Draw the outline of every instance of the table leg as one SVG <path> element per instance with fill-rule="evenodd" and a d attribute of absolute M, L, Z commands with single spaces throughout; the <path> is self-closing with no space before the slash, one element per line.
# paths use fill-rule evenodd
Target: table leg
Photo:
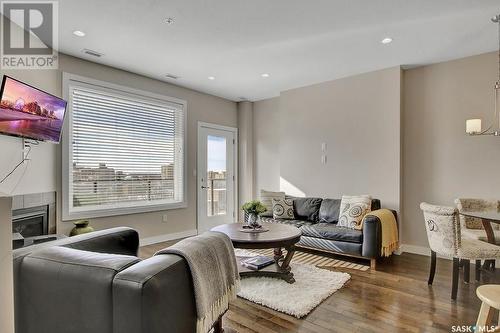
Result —
<path fill-rule="evenodd" d="M 282 272 L 286 274 L 284 278 L 286 282 L 290 283 L 294 283 L 296 281 L 295 280 L 291 271 L 290 263 L 295 251 L 295 247 L 288 247 L 290 248 L 286 248 L 287 252 L 283 262 L 281 264 L 280 268 Z"/>
<path fill-rule="evenodd" d="M 295 252 L 295 246 L 286 245 L 284 248 L 287 252 L 285 256 L 282 248 L 273 248 L 275 264 L 274 265 L 270 265 L 259 270 L 251 270 L 240 265 L 239 270 L 241 278 L 254 276 L 280 278 L 288 283 L 293 284 L 295 281 L 293 272 L 291 270 L 290 263 L 292 259 Z"/>
<path fill-rule="evenodd" d="M 495 236 L 490 221 L 486 219 L 482 219 L 482 223 L 487 236 L 487 241 L 492 244 L 496 244 Z M 494 261 L 490 260 L 485 260 L 485 261 L 483 265 L 483 269 L 487 269 L 495 267 L 494 266 Z"/>
<path fill-rule="evenodd" d="M 274 251 L 274 259 L 276 262 L 277 264 L 282 258 L 283 260 L 283 253 L 281 248 L 275 248 Z"/>
<path fill-rule="evenodd" d="M 295 250 L 295 249 L 291 247 L 292 248 L 287 248 L 287 253 L 285 258 L 281 266 L 282 269 L 285 270 L 290 270 L 290 266 L 289 265 L 294 254 Z"/>

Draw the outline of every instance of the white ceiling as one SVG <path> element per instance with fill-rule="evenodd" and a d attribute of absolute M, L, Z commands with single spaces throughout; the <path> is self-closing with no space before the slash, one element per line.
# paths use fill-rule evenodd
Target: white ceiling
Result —
<path fill-rule="evenodd" d="M 493 51 L 498 48 L 497 28 L 489 19 L 500 12 L 500 0 L 236 0 L 84 0 L 61 0 L 59 10 L 60 51 L 72 55 L 237 101 L 241 96 L 253 101 L 279 95 L 281 91 L 365 72 L 399 65 L 416 66 Z M 105 54 L 101 59 L 82 54 L 84 47 Z M 393 37 L 393 43 L 384 46 L 379 41 L 387 36 Z M 83 39 L 72 35 L 73 30 L 82 30 L 87 34 Z M 166 79 L 167 72 L 181 77 L 177 80 Z M 171 26 L 163 22 L 169 16 L 176 20 Z M 270 73 L 270 78 L 262 78 L 261 73 Z M 207 76 L 216 76 L 215 81 L 208 80 Z"/>

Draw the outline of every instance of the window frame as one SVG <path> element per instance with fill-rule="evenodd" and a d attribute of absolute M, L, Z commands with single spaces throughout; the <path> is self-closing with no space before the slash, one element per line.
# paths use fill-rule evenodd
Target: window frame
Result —
<path fill-rule="evenodd" d="M 187 208 L 188 204 L 187 197 L 187 190 L 188 186 L 187 181 L 187 162 L 187 101 L 168 96 L 141 90 L 129 87 L 64 72 L 62 81 L 63 91 L 63 98 L 68 102 L 65 121 L 63 126 L 62 143 L 62 220 L 67 221 L 84 218 L 93 218 L 124 215 L 169 210 L 183 208 Z M 70 174 L 73 162 L 72 146 L 73 134 L 73 109 L 69 89 L 72 84 L 83 86 L 88 86 L 94 89 L 110 90 L 126 96 L 139 98 L 154 99 L 171 104 L 177 104 L 183 111 L 183 175 L 182 179 L 183 185 L 183 200 L 179 202 L 144 205 L 139 205 L 131 207 L 127 207 L 95 209 L 77 212 L 70 212 L 71 191 L 70 184 Z"/>

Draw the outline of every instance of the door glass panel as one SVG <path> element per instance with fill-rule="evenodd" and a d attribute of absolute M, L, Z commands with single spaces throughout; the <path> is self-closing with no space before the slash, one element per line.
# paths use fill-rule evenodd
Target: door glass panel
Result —
<path fill-rule="evenodd" d="M 227 162 L 227 153 L 226 137 L 208 135 L 207 140 L 207 192 L 207 216 L 218 216 L 227 214 L 227 184 L 226 180 Z"/>

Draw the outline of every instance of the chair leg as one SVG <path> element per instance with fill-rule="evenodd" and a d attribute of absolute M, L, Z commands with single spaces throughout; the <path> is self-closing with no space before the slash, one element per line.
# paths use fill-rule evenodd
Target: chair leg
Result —
<path fill-rule="evenodd" d="M 452 284 L 452 288 L 451 299 L 456 300 L 457 296 L 458 283 L 459 273 L 459 259 L 457 258 L 453 258 L 453 269 Z"/>
<path fill-rule="evenodd" d="M 464 281 L 465 283 L 469 283 L 470 279 L 470 261 L 468 260 L 462 260 L 462 262 L 464 269 Z"/>
<path fill-rule="evenodd" d="M 483 269 L 488 270 L 493 268 L 493 262 L 495 261 L 489 260 L 484 260 L 483 267 Z"/>
<path fill-rule="evenodd" d="M 222 324 L 222 315 L 214 324 L 213 328 L 213 333 L 223 333 L 224 331 Z"/>
<path fill-rule="evenodd" d="M 436 268 L 436 252 L 431 250 L 431 263 L 430 270 L 429 274 L 428 285 L 432 285 L 434 279 Z"/>
<path fill-rule="evenodd" d="M 475 263 L 475 277 L 476 281 L 480 282 L 481 268 L 481 260 L 476 260 Z"/>
<path fill-rule="evenodd" d="M 372 270 L 376 270 L 376 260 L 377 259 L 373 258 L 371 259 L 370 260 L 370 269 Z"/>

